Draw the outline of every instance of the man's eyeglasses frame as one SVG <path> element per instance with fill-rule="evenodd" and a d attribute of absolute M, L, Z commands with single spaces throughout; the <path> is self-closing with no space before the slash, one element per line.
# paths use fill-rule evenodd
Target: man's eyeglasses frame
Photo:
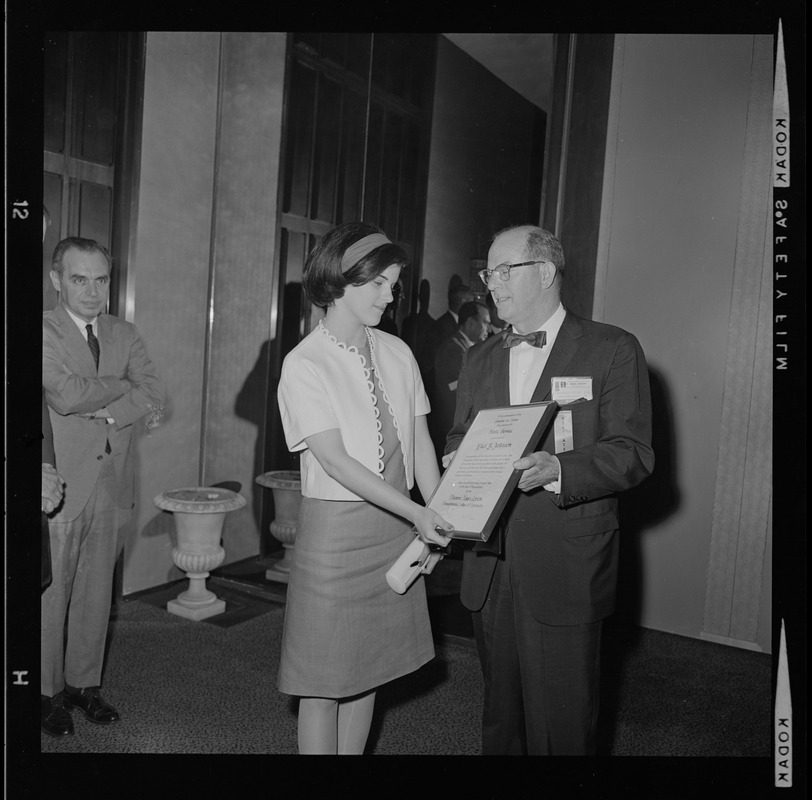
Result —
<path fill-rule="evenodd" d="M 510 280 L 510 270 L 514 268 L 541 263 L 545 263 L 545 260 L 535 260 L 511 264 L 501 264 L 492 270 L 486 269 L 481 270 L 477 273 L 483 283 L 487 286 L 492 276 L 495 272 L 504 283 Z"/>

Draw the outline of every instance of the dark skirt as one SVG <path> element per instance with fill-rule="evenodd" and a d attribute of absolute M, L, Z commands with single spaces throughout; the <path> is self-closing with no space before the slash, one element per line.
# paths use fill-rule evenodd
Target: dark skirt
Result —
<path fill-rule="evenodd" d="M 385 579 L 385 573 L 414 537 L 411 526 L 400 518 L 366 502 L 327 501 L 303 498 L 290 578 L 278 682 L 279 690 L 290 695 L 341 698 L 359 694 L 414 671 L 434 657 L 434 651 L 423 579 L 418 579 L 403 596 L 391 590 Z"/>

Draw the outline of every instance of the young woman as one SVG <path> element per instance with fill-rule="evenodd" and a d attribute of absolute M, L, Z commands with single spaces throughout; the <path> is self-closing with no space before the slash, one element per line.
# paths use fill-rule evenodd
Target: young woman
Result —
<path fill-rule="evenodd" d="M 404 595 L 390 589 L 384 574 L 417 534 L 425 542 L 445 546 L 450 540 L 437 531 L 453 529 L 440 515 L 410 500 L 409 491 L 415 480 L 423 497 L 430 497 L 440 477 L 426 421 L 429 406 L 416 361 L 408 347 L 398 338 L 375 328 L 390 301 L 407 256 L 375 226 L 357 222 L 341 224 L 324 236 L 309 255 L 302 281 L 308 299 L 326 312 L 324 320 L 285 357 L 277 393 L 288 449 L 301 452 L 302 502 L 288 592 L 278 685 L 281 692 L 299 697 L 298 745 L 300 754 L 362 754 L 367 741 L 377 687 L 417 669 L 435 656 L 423 582 L 418 580 Z M 441 556 L 433 552 L 422 571 L 430 572 Z"/>

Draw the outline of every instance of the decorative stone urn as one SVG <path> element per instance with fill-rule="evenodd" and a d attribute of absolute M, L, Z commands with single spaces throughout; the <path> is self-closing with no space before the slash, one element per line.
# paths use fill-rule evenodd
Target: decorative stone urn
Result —
<path fill-rule="evenodd" d="M 255 478 L 255 482 L 273 491 L 275 517 L 269 527 L 273 536 L 283 544 L 283 557 L 272 567 L 266 570 L 266 579 L 287 583 L 289 579 L 294 544 L 301 501 L 301 476 L 298 470 L 280 470 L 267 472 Z"/>
<path fill-rule="evenodd" d="M 173 512 L 177 537 L 177 545 L 172 552 L 174 564 L 188 575 L 189 588 L 167 603 L 167 611 L 192 620 L 198 621 L 225 612 L 225 602 L 206 588 L 206 580 L 211 570 L 219 566 L 225 558 L 225 551 L 220 545 L 222 531 L 226 514 L 245 505 L 246 501 L 242 495 L 224 488 L 195 487 L 169 490 L 154 498 L 155 505 L 164 510 Z"/>

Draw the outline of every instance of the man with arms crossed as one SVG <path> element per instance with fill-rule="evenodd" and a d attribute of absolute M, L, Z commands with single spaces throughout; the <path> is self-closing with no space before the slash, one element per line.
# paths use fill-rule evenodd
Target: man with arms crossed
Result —
<path fill-rule="evenodd" d="M 66 484 L 63 504 L 50 522 L 53 581 L 41 596 L 41 730 L 52 737 L 74 734 L 70 708 L 79 708 L 92 723 L 107 724 L 118 722 L 119 714 L 100 694 L 101 672 L 111 601 L 114 568 L 119 551 L 119 532 L 128 520 L 134 501 L 132 451 L 133 423 L 149 413 L 158 413 L 165 401 L 165 392 L 134 325 L 105 313 L 109 293 L 111 264 L 108 250 L 92 240 L 72 236 L 59 242 L 54 251 L 51 278 L 60 298 L 56 308 L 43 314 L 43 384 L 50 413 L 57 464 Z"/>
<path fill-rule="evenodd" d="M 428 418 L 430 432 L 439 460 L 443 455 L 447 434 L 453 425 L 456 403 L 456 391 L 458 378 L 465 354 L 472 345 L 487 338 L 489 331 L 490 316 L 487 307 L 482 303 L 470 300 L 461 306 L 458 313 L 458 327 L 455 333 L 448 337 L 439 346 L 434 357 L 435 390 L 431 413 Z"/>

